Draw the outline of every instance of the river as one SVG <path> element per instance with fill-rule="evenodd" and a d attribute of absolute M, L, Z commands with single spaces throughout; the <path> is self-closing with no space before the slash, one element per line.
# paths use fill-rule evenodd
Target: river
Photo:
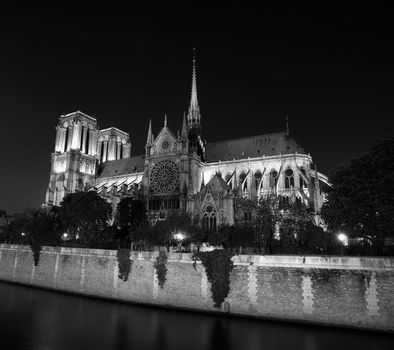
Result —
<path fill-rule="evenodd" d="M 367 349 L 372 350 L 393 349 L 394 335 L 379 333 L 300 325 L 281 322 L 267 321 L 193 313 L 106 301 L 48 291 L 0 282 L 0 349 L 33 349 L 46 350 L 69 349 L 74 350 L 107 349 L 176 350 L 211 349 L 258 350 L 283 349 L 306 350 L 323 349 L 336 350 L 340 349 L 355 350 Z"/>

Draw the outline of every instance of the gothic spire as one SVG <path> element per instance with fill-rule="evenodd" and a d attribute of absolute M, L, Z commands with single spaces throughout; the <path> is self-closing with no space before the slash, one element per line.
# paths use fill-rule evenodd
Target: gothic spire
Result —
<path fill-rule="evenodd" d="M 196 68 L 195 47 L 193 50 L 193 62 L 192 79 L 191 98 L 188 113 L 187 119 L 189 128 L 190 127 L 199 127 L 200 125 L 200 117 L 201 119 L 199 108 L 197 97 L 197 91 L 196 72 Z"/>
<path fill-rule="evenodd" d="M 149 119 L 149 126 L 148 131 L 147 140 L 146 144 L 147 146 L 152 144 L 153 142 L 152 128 L 151 123 L 151 119 Z"/>
<path fill-rule="evenodd" d="M 190 107 L 194 109 L 198 108 L 197 91 L 196 74 L 196 70 L 195 61 L 196 63 L 195 54 L 195 49 L 193 49 L 193 62 L 192 81 L 192 87 L 191 96 Z"/>
<path fill-rule="evenodd" d="M 164 120 L 164 127 L 167 127 L 167 116 L 165 113 Z"/>

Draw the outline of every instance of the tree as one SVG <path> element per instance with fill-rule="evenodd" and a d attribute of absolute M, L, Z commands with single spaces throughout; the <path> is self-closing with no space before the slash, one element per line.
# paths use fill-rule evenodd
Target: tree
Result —
<path fill-rule="evenodd" d="M 170 245 L 178 243 L 174 238 L 174 234 L 179 233 L 183 234 L 184 236 L 183 244 L 193 243 L 200 244 L 204 235 L 200 227 L 191 219 L 190 215 L 184 214 L 178 215 L 174 214 L 168 216 L 166 220 L 158 221 L 154 224 L 151 224 L 146 218 L 130 229 L 129 239 L 144 249 L 151 249 L 152 246 L 157 245 L 165 246 L 169 247 Z"/>
<path fill-rule="evenodd" d="M 305 205 L 298 201 L 287 204 L 285 208 L 280 211 L 280 215 L 281 217 L 279 226 L 280 238 L 280 246 L 283 252 L 290 253 L 300 253 L 300 243 L 299 239 L 301 231 L 305 231 L 310 221 L 310 216 L 308 211 Z"/>
<path fill-rule="evenodd" d="M 367 240 L 378 249 L 378 253 L 383 254 L 387 248 L 384 242 L 388 239 L 393 239 L 394 233 L 394 205 L 393 201 L 394 195 L 394 136 L 374 143 L 367 153 L 339 165 L 331 172 L 330 177 L 332 185 L 328 192 L 328 201 L 323 205 L 322 212 L 323 218 L 330 230 L 341 231 L 345 232 L 349 237 Z"/>
<path fill-rule="evenodd" d="M 298 238 L 298 243 L 300 248 L 300 252 L 304 254 L 336 254 L 340 253 L 341 246 L 336 236 L 331 232 L 325 232 L 322 227 L 316 226 L 310 220 L 305 227 L 299 231 Z"/>
<path fill-rule="evenodd" d="M 47 212 L 41 209 L 27 209 L 21 214 L 17 215 L 5 228 L 1 236 L 1 241 L 16 244 L 27 244 L 31 245 L 33 241 L 39 242 L 46 245 L 54 245 L 58 244 L 60 239 L 61 223 L 57 216 L 54 212 Z"/>
<path fill-rule="evenodd" d="M 59 245 L 60 241 L 61 231 L 61 223 L 58 217 L 54 213 L 44 211 L 39 209 L 40 210 L 33 211 L 28 214 L 23 228 L 26 235 L 31 244 L 37 242 L 42 245 Z"/>
<path fill-rule="evenodd" d="M 242 247 L 246 248 L 247 247 L 254 247 L 255 245 L 255 227 L 248 223 L 242 223 L 240 224 L 234 225 L 232 230 L 231 231 L 230 242 L 231 248 L 235 248 L 241 252 L 242 252 Z"/>
<path fill-rule="evenodd" d="M 279 210 L 279 202 L 277 197 L 273 196 L 269 196 L 267 197 L 262 197 L 259 202 L 257 213 L 256 226 L 256 236 L 255 238 L 256 244 L 260 251 L 266 249 L 268 253 L 272 253 L 272 248 L 276 227 L 280 219 Z"/>
<path fill-rule="evenodd" d="M 231 238 L 233 235 L 233 231 L 235 230 L 234 226 L 226 225 L 220 225 L 217 230 L 218 231 L 212 231 L 208 233 L 207 238 L 208 243 L 213 245 L 216 246 L 220 246 L 227 247 L 231 246 Z"/>
<path fill-rule="evenodd" d="M 86 244 L 92 247 L 108 242 L 113 239 L 112 234 L 109 234 L 108 228 L 112 213 L 112 208 L 110 204 L 101 197 L 95 191 L 90 191 L 86 192 L 75 192 L 64 197 L 59 210 L 59 216 L 62 222 L 64 228 L 73 239 L 79 239 L 81 243 Z"/>
<path fill-rule="evenodd" d="M 116 225 L 119 230 L 119 238 L 122 240 L 126 239 L 129 235 L 131 230 L 141 224 L 146 217 L 146 211 L 143 202 L 140 200 L 136 200 L 131 197 L 125 197 L 118 204 L 116 213 L 115 222 Z"/>
<path fill-rule="evenodd" d="M 28 244 L 28 240 L 25 231 L 24 233 L 24 229 L 27 219 L 27 211 L 21 215 L 19 215 L 11 220 L 5 227 L 3 231 L 1 232 L 0 237 L 0 241 L 5 243 L 18 244 Z"/>

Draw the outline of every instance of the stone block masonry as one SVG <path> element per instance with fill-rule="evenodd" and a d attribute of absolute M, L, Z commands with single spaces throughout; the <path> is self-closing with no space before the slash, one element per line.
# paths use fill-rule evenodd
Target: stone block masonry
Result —
<path fill-rule="evenodd" d="M 0 280 L 47 288 L 53 290 L 138 303 L 145 303 L 193 310 L 213 312 L 229 312 L 236 315 L 299 321 L 331 325 L 390 331 L 394 332 L 394 258 L 295 256 L 274 256 L 240 255 L 234 257 L 234 268 L 230 276 L 230 291 L 221 310 L 214 308 L 209 282 L 202 264 L 193 265 L 191 254 L 172 253 L 168 255 L 166 281 L 163 288 L 159 286 L 154 265 L 158 252 L 131 252 L 132 265 L 129 277 L 126 282 L 118 278 L 118 266 L 116 258 L 116 251 L 106 250 L 51 247 L 43 247 L 38 265 L 34 266 L 30 246 L 7 245 L 3 243 L 0 247 Z"/>

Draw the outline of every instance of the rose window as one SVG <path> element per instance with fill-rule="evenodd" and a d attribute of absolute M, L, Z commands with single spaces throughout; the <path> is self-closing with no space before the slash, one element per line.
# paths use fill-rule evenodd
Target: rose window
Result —
<path fill-rule="evenodd" d="M 163 193 L 176 191 L 179 186 L 179 170 L 177 165 L 173 162 L 169 160 L 163 160 L 154 166 L 151 171 L 150 176 L 151 189 L 155 192 Z"/>

